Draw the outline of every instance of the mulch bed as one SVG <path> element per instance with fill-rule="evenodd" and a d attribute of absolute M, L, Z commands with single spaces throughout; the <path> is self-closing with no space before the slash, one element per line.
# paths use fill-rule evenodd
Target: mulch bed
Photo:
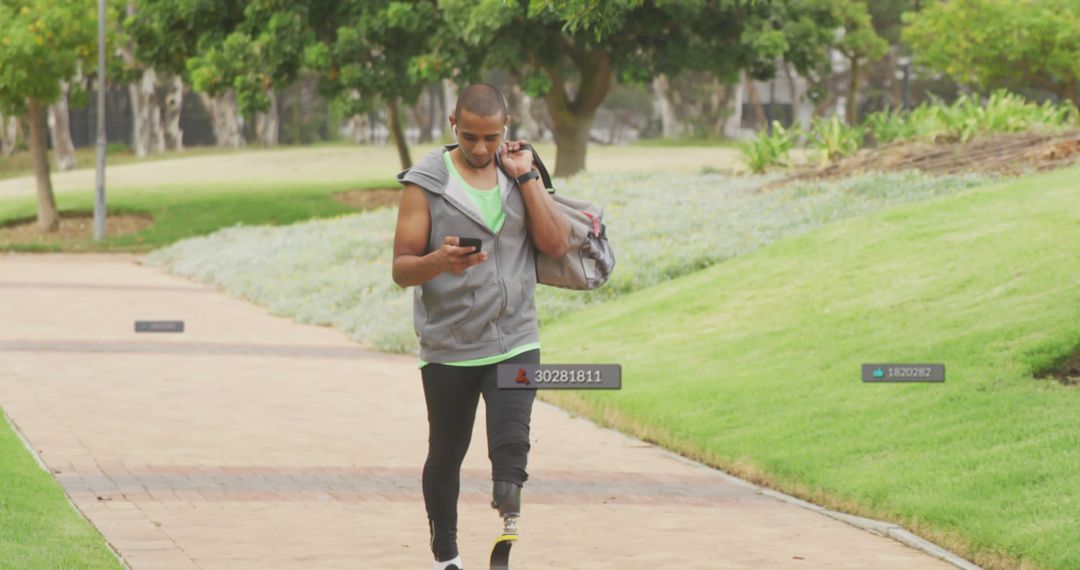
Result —
<path fill-rule="evenodd" d="M 0 244 L 44 244 L 94 239 L 94 222 L 92 214 L 73 214 L 61 213 L 58 231 L 45 233 L 39 229 L 36 218 L 11 221 L 0 226 Z M 106 220 L 105 237 L 114 237 L 138 232 L 150 227 L 154 220 L 148 216 L 127 214 L 123 215 L 115 215 L 109 214 Z"/>
<path fill-rule="evenodd" d="M 43 233 L 38 227 L 36 218 L 15 220 L 0 224 L 0 244 L 46 244 L 79 241 L 93 238 L 93 214 L 60 213 L 60 228 L 55 232 Z M 333 198 L 346 206 L 360 210 L 365 210 L 396 206 L 400 199 L 400 189 L 360 189 L 332 194 Z M 154 223 L 151 216 L 109 214 L 106 223 L 106 237 L 113 237 L 131 234 L 147 229 Z"/>
<path fill-rule="evenodd" d="M 797 169 L 781 180 L 771 183 L 767 188 L 774 188 L 796 181 L 837 179 L 868 171 L 893 171 L 914 169 L 931 174 L 981 173 L 1011 176 L 1065 167 L 1080 162 L 1080 131 L 1057 131 L 1001 134 L 977 138 L 966 143 L 954 142 L 911 142 L 895 143 L 872 149 L 864 149 L 852 156 L 821 167 L 806 167 Z"/>
<path fill-rule="evenodd" d="M 347 206 L 361 210 L 374 209 L 386 207 L 397 206 L 400 200 L 401 189 L 359 189 L 336 193 L 333 195 L 334 199 Z"/>

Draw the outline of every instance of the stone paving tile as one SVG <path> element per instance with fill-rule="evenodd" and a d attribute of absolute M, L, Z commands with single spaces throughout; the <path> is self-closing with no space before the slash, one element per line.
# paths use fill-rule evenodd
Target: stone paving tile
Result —
<path fill-rule="evenodd" d="M 84 514 L 134 569 L 430 568 L 426 520 L 418 482 L 427 442 L 423 400 L 414 358 L 367 352 L 336 330 L 275 318 L 259 307 L 133 262 L 131 256 L 0 256 L 0 338 L 0 404 Z M 533 448 L 521 527 L 523 538 L 514 548 L 515 569 L 565 568 L 570 569 L 953 568 L 946 563 L 889 540 L 761 494 L 701 466 L 538 402 L 534 411 Z M 482 406 L 463 475 L 459 524 L 462 550 L 472 569 L 482 566 L 500 523 L 488 504 L 490 490 Z M 134 334 L 134 320 L 185 319 L 184 334 Z"/>

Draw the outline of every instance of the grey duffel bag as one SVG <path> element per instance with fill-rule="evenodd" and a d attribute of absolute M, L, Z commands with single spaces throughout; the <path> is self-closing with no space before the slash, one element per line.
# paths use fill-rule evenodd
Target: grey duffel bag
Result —
<path fill-rule="evenodd" d="M 590 290 L 598 288 L 608 280 L 615 266 L 615 254 L 607 238 L 602 207 L 585 201 L 567 197 L 556 193 L 547 170 L 536 151 L 529 145 L 523 145 L 522 149 L 531 151 L 544 186 L 560 209 L 567 217 L 571 226 L 570 249 L 562 258 L 555 259 L 539 251 L 536 252 L 537 283 L 551 286 L 576 290 Z"/>

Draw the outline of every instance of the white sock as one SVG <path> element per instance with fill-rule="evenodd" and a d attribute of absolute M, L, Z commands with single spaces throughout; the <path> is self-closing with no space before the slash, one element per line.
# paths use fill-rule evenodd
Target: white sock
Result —
<path fill-rule="evenodd" d="M 451 560 L 443 562 L 435 562 L 434 569 L 437 570 L 445 570 L 451 565 L 456 565 L 458 569 L 463 568 L 463 564 L 462 559 L 460 555 Z"/>

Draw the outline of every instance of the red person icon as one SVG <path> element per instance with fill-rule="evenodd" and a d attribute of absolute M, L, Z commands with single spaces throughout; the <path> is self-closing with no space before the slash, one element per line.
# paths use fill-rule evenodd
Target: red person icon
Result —
<path fill-rule="evenodd" d="M 515 383 L 524 384 L 529 385 L 529 380 L 527 376 L 526 372 L 523 368 L 519 368 L 517 375 L 515 379 Z"/>

